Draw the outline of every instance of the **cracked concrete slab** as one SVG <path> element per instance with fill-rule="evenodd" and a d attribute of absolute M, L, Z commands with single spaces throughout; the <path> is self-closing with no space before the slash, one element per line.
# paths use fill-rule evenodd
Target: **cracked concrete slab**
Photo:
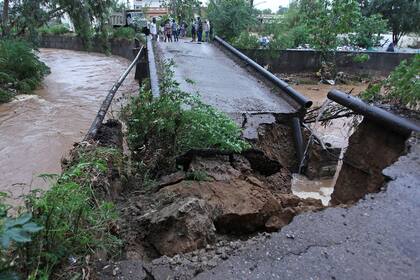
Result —
<path fill-rule="evenodd" d="M 418 135 L 413 141 L 410 151 L 406 156 L 401 157 L 395 164 L 384 170 L 384 174 L 393 179 L 387 185 L 387 190 L 377 194 L 370 194 L 350 208 L 330 208 L 318 213 L 306 213 L 295 218 L 293 222 L 271 237 L 268 241 L 263 241 L 241 251 L 212 270 L 199 274 L 195 279 L 356 279 L 420 279 L 420 139 Z"/>

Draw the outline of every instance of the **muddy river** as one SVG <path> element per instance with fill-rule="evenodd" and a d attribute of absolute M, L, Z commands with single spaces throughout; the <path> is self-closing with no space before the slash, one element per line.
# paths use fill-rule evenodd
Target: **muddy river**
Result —
<path fill-rule="evenodd" d="M 12 102 L 0 105 L 0 191 L 8 193 L 15 202 L 21 195 L 28 193 L 31 189 L 46 188 L 47 184 L 38 175 L 45 173 L 57 173 L 61 172 L 60 160 L 71 148 L 74 143 L 82 140 L 107 92 L 129 64 L 128 60 L 114 56 L 107 56 L 100 54 L 51 49 L 40 49 L 39 57 L 50 67 L 51 73 L 44 79 L 42 87 L 33 95 L 22 95 Z M 121 88 L 117 97 L 135 92 L 138 87 L 134 79 L 132 72 Z M 109 114 L 116 114 L 120 107 L 116 102 Z"/>

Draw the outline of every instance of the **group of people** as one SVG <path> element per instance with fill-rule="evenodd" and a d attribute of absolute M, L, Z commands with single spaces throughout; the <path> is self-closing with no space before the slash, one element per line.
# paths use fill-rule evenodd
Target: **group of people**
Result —
<path fill-rule="evenodd" d="M 196 17 L 198 18 L 196 20 L 192 20 L 191 25 L 191 30 L 192 42 L 198 41 L 198 43 L 204 42 L 203 41 L 203 32 L 205 35 L 205 42 L 210 42 L 211 28 L 210 22 L 207 20 L 203 22 L 200 17 Z"/>
<path fill-rule="evenodd" d="M 183 38 L 187 35 L 187 31 L 188 25 L 184 21 L 177 23 L 175 19 L 171 20 L 167 20 L 158 26 L 156 18 L 153 18 L 151 23 L 149 25 L 149 31 L 154 41 L 173 42 L 178 42 L 179 38 Z M 207 20 L 203 22 L 199 16 L 197 19 L 191 21 L 191 30 L 192 42 L 196 42 L 200 43 L 204 41 L 206 42 L 210 42 L 211 30 L 210 22 Z M 203 39 L 203 33 L 206 36 Z"/>

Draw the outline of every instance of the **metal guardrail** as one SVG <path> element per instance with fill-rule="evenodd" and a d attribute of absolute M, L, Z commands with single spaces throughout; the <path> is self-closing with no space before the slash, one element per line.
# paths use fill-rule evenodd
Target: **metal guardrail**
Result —
<path fill-rule="evenodd" d="M 360 99 L 335 89 L 332 89 L 328 94 L 328 98 L 338 103 L 339 104 L 352 110 L 356 113 L 362 115 L 368 119 L 381 125 L 390 130 L 403 135 L 408 136 L 413 131 L 418 132 L 420 131 L 420 127 L 414 123 L 408 120 L 393 114 L 376 106 L 367 104 Z"/>
<path fill-rule="evenodd" d="M 130 72 L 137 63 L 139 59 L 143 52 L 144 47 L 141 47 L 135 58 L 129 66 L 123 73 L 118 80 L 112 87 L 109 92 L 102 104 L 89 130 L 84 139 L 85 142 L 89 140 L 94 139 L 104 119 L 114 97 L 116 93 Z"/>
<path fill-rule="evenodd" d="M 154 97 L 158 97 L 160 94 L 159 81 L 158 77 L 156 64 L 155 59 L 155 55 L 154 53 L 152 40 L 150 36 L 147 36 L 147 54 L 149 70 L 149 75 L 152 94 Z"/>
<path fill-rule="evenodd" d="M 255 69 L 259 73 L 261 74 L 270 81 L 277 86 L 295 101 L 304 108 L 308 108 L 312 106 L 313 102 L 294 89 L 288 84 L 280 79 L 270 72 L 268 71 L 257 63 L 235 48 L 219 37 L 215 35 L 215 41 L 216 41 L 243 61 Z"/>

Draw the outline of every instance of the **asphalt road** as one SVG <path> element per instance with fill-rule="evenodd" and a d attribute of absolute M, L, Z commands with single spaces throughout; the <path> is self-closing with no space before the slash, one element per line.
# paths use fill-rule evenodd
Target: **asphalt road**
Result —
<path fill-rule="evenodd" d="M 295 112 L 294 108 L 280 96 L 280 94 L 275 92 L 227 56 L 222 51 L 212 44 L 206 43 L 199 44 L 190 42 L 186 40 L 181 40 L 177 42 L 166 43 L 162 42 L 158 43 L 159 49 L 165 59 L 172 59 L 175 63 L 175 78 L 180 84 L 182 89 L 190 93 L 199 93 L 205 103 L 214 106 L 225 113 L 252 112 L 265 112 L 286 114 Z"/>
<path fill-rule="evenodd" d="M 317 213 L 308 213 L 297 216 L 292 223 L 273 235 L 269 241 L 261 242 L 238 253 L 212 270 L 199 274 L 196 279 L 311 279 L 420 279 L 420 138 L 418 137 L 409 154 L 400 158 L 398 162 L 384 170 L 384 174 L 393 179 L 388 183 L 386 191 L 369 195 L 351 208 L 330 208 Z"/>

